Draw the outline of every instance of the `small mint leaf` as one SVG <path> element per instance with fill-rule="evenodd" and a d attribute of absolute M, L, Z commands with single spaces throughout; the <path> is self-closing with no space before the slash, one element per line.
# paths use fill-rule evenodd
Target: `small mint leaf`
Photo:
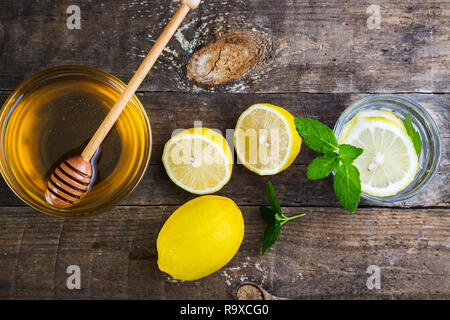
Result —
<path fill-rule="evenodd" d="M 279 236 L 281 229 L 281 223 L 277 222 L 275 222 L 269 224 L 264 233 L 262 247 L 262 256 L 264 256 L 265 252 L 276 242 Z"/>
<path fill-rule="evenodd" d="M 265 206 L 261 206 L 260 209 L 261 214 L 264 219 L 268 222 L 270 223 L 274 223 L 276 221 L 275 214 L 276 216 L 276 212 L 272 209 Z"/>
<path fill-rule="evenodd" d="M 280 204 L 279 203 L 276 197 L 273 185 L 272 184 L 270 181 L 267 181 L 265 188 L 268 199 L 271 206 L 274 212 L 281 214 L 282 213 Z"/>
<path fill-rule="evenodd" d="M 350 164 L 344 164 L 336 169 L 336 173 L 334 177 L 334 187 L 335 193 L 339 201 L 344 208 L 351 213 L 355 212 L 358 206 L 360 199 L 361 189 L 360 174 L 358 170 L 354 165 Z"/>
<path fill-rule="evenodd" d="M 344 164 L 350 164 L 363 153 L 363 149 L 347 144 L 342 144 L 340 145 L 339 146 L 339 156 L 341 160 Z"/>
<path fill-rule="evenodd" d="M 422 141 L 420 135 L 414 128 L 412 122 L 412 118 L 411 114 L 408 114 L 404 121 L 404 124 L 407 132 L 412 141 L 417 155 L 419 156 L 420 153 L 422 148 Z"/>
<path fill-rule="evenodd" d="M 306 118 L 295 118 L 294 121 L 298 133 L 304 142 L 314 151 L 326 154 L 331 154 L 338 150 L 338 143 L 335 136 L 333 132 L 330 128 L 318 121 L 312 119 Z"/>
<path fill-rule="evenodd" d="M 269 223 L 264 233 L 262 247 L 262 256 L 264 256 L 266 250 L 276 243 L 280 233 L 282 225 L 288 221 L 304 216 L 306 214 L 299 214 L 291 217 L 287 217 L 282 213 L 281 208 L 276 198 L 273 186 L 269 180 L 266 184 L 266 191 L 272 206 L 271 208 L 265 206 L 261 206 L 260 209 L 261 214 L 264 219 L 269 222 Z"/>
<path fill-rule="evenodd" d="M 326 178 L 339 164 L 339 158 L 337 154 L 334 154 L 334 156 L 325 155 L 317 157 L 308 165 L 307 172 L 307 178 L 311 180 L 316 180 Z"/>

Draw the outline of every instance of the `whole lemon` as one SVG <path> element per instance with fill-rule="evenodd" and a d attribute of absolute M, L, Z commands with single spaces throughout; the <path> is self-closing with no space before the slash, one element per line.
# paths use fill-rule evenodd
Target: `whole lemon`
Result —
<path fill-rule="evenodd" d="M 158 262 L 159 269 L 180 280 L 195 280 L 206 276 L 220 269 L 231 260 L 239 248 L 244 236 L 244 223 L 242 213 L 233 200 L 220 196 L 207 195 L 198 197 L 185 203 L 172 214 L 160 230 L 157 240 Z"/>

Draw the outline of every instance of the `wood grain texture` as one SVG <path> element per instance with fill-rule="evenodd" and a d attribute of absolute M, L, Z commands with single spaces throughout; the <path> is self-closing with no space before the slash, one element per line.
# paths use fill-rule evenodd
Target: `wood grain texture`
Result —
<path fill-rule="evenodd" d="M 243 281 L 253 281 L 277 296 L 298 299 L 450 299 L 450 189 L 449 66 L 450 2 L 435 0 L 380 0 L 381 27 L 372 30 L 367 27 L 367 8 L 374 2 L 329 0 L 279 0 L 275 6 L 272 0 L 207 0 L 190 13 L 143 83 L 138 94 L 150 118 L 153 134 L 152 162 L 141 184 L 123 205 L 102 215 L 80 219 L 65 219 L 46 216 L 27 207 L 0 180 L 0 299 L 231 299 L 233 290 Z M 242 209 L 246 227 L 244 241 L 236 256 L 221 270 L 203 279 L 192 282 L 177 281 L 157 269 L 156 237 L 163 223 L 179 205 L 195 197 L 174 185 L 168 178 L 161 161 L 162 148 L 175 129 L 192 127 L 195 121 L 202 121 L 203 126 L 221 130 L 233 129 L 240 113 L 253 103 L 264 102 L 282 106 L 296 116 L 312 117 L 332 127 L 344 109 L 359 98 L 377 92 L 400 93 L 417 101 L 429 111 L 438 125 L 443 144 L 441 165 L 432 183 L 418 196 L 390 206 L 363 200 L 356 214 L 350 215 L 341 208 L 332 192 L 332 179 L 311 182 L 306 179 L 306 166 L 317 155 L 303 144 L 301 154 L 290 168 L 275 176 L 259 177 L 238 164 L 234 166 L 232 178 L 218 194 L 233 198 Z M 81 31 L 66 28 L 67 10 L 72 1 L 41 0 L 36 2 L 1 0 L 0 8 L 0 102 L 4 100 L 27 77 L 46 68 L 67 64 L 87 65 L 106 71 L 127 83 L 179 5 L 179 1 L 132 0 L 128 1 L 78 1 L 81 11 Z M 219 85 L 201 84 L 187 77 L 187 66 L 192 56 L 221 35 L 235 31 L 249 32 L 265 40 L 255 44 L 265 58 L 241 78 Z M 268 204 L 263 185 L 268 179 L 272 181 L 287 216 L 306 211 L 307 216 L 285 224 L 278 243 L 261 259 L 261 242 L 266 223 L 260 216 L 259 206 Z M 81 290 L 66 290 L 66 268 L 70 265 L 81 266 Z M 368 265 L 381 267 L 381 290 L 368 290 L 366 285 Z M 93 133 L 84 133 L 87 140 Z"/>
<path fill-rule="evenodd" d="M 272 0 L 208 0 L 190 13 L 184 24 L 172 40 L 141 88 L 145 91 L 269 92 L 449 92 L 449 63 L 448 36 L 450 32 L 450 4 L 446 1 L 403 0 L 399 1 L 380 0 L 376 3 L 381 8 L 381 28 L 370 30 L 367 26 L 367 9 L 373 2 L 355 1 L 343 3 L 339 0 L 305 1 L 279 0 L 275 6 Z M 43 0 L 37 6 L 21 1 L 1 1 L 0 6 L 0 90 L 11 90 L 27 77 L 36 72 L 54 66 L 65 64 L 78 64 L 96 67 L 111 73 L 128 82 L 134 72 L 178 6 L 178 1 L 154 4 L 151 0 L 137 1 L 79 2 L 82 17 L 81 30 L 69 30 L 66 26 L 68 1 Z M 186 67 L 191 55 L 217 36 L 231 30 L 244 30 L 257 32 L 271 37 L 274 48 L 282 47 L 263 68 L 252 77 L 213 87 L 201 85 L 186 79 Z"/>
<path fill-rule="evenodd" d="M 190 10 L 192 8 L 196 7 L 194 2 L 189 1 L 187 2 L 181 2 L 179 7 L 164 28 L 162 32 L 158 37 L 148 53 L 134 74 L 101 124 L 81 154 L 82 159 L 90 160 L 98 149 L 120 115 L 142 83 L 176 31 L 179 27 Z"/>
<path fill-rule="evenodd" d="M 130 205 L 177 205 L 195 197 L 172 183 L 165 172 L 161 159 L 163 147 L 176 129 L 186 129 L 194 126 L 196 121 L 201 121 L 203 126 L 220 130 L 225 136 L 227 131 L 234 128 L 240 113 L 252 104 L 260 102 L 272 103 L 284 107 L 295 116 L 310 117 L 322 121 L 332 128 L 343 110 L 353 102 L 365 95 L 359 94 L 219 94 L 151 93 L 139 93 L 138 97 L 146 108 L 152 126 L 153 138 L 151 164 L 141 184 L 125 204 Z M 332 178 L 311 182 L 306 179 L 306 167 L 317 154 L 303 144 L 300 154 L 290 168 L 274 176 L 262 177 L 251 172 L 236 162 L 230 181 L 218 194 L 230 197 L 240 205 L 258 205 L 265 199 L 264 184 L 269 178 L 278 190 L 281 203 L 286 206 L 325 206 L 338 207 L 339 205 L 333 192 Z M 416 100 L 430 112 L 438 125 L 443 143 L 442 158 L 439 170 L 430 185 L 418 195 L 405 201 L 392 204 L 397 207 L 420 207 L 449 206 L 450 199 L 449 180 L 450 165 L 449 160 L 450 144 L 449 111 L 448 106 L 450 101 L 448 95 L 434 94 L 412 94 L 407 96 Z M 22 205 L 21 201 L 11 193 L 4 182 L 0 180 L 0 203 L 4 205 Z M 385 204 L 362 200 L 362 206 L 381 206 Z M 84 132 L 86 141 L 92 133 Z M 0 95 L 5 100 L 7 95 Z M 228 144 L 233 145 L 231 139 Z"/>
<path fill-rule="evenodd" d="M 191 282 L 177 281 L 157 269 L 156 239 L 160 227 L 176 207 L 165 206 L 161 207 L 120 207 L 105 215 L 83 219 L 65 219 L 48 217 L 23 208 L 0 208 L 0 257 L 2 265 L 0 276 L 0 298 L 10 298 L 79 299 L 122 298 L 127 299 L 230 299 L 234 288 L 244 279 L 259 283 L 272 294 L 296 299 L 325 298 L 343 299 L 348 298 L 368 299 L 377 298 L 450 298 L 449 250 L 450 218 L 447 210 L 365 209 L 356 215 L 351 215 L 340 209 L 299 208 L 285 208 L 287 216 L 306 211 L 306 216 L 286 224 L 276 245 L 267 252 L 264 258 L 260 257 L 262 236 L 266 224 L 256 207 L 241 206 L 246 227 L 244 240 L 236 256 L 221 270 L 203 279 Z M 81 290 L 66 290 L 66 268 L 73 264 L 81 267 Z M 368 290 L 366 286 L 367 276 L 366 269 L 370 264 L 381 267 L 381 290 Z"/>

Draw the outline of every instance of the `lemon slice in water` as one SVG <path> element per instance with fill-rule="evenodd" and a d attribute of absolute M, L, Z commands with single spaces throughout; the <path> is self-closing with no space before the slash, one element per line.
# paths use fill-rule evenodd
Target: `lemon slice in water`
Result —
<path fill-rule="evenodd" d="M 341 139 L 340 143 L 350 144 L 364 149 L 363 153 L 355 160 L 354 165 L 359 169 L 363 192 L 378 197 L 385 197 L 394 195 L 407 187 L 414 178 L 418 169 L 418 159 L 414 146 L 402 123 L 402 126 L 396 121 L 382 117 L 363 117 L 359 116 L 349 129 L 346 136 Z"/>
<path fill-rule="evenodd" d="M 196 194 L 207 194 L 215 192 L 219 190 L 227 183 L 231 176 L 232 170 L 232 156 L 230 148 L 224 137 L 211 129 L 205 128 L 191 128 L 180 133 L 169 140 L 164 147 L 163 156 L 163 164 L 170 179 L 176 184 L 187 191 Z"/>
<path fill-rule="evenodd" d="M 340 144 L 346 138 L 351 129 L 355 126 L 359 119 L 372 118 L 384 118 L 393 122 L 401 128 L 406 131 L 404 124 L 399 118 L 392 113 L 384 110 L 368 109 L 370 110 L 364 110 L 358 113 L 349 121 L 345 124 L 340 136 Z"/>

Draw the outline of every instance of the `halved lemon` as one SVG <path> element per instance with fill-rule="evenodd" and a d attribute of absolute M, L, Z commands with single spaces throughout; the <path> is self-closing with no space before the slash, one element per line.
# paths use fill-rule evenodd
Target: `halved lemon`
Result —
<path fill-rule="evenodd" d="M 406 131 L 404 124 L 399 118 L 392 113 L 388 111 L 376 109 L 367 109 L 369 110 L 364 110 L 355 115 L 352 119 L 345 124 L 340 136 L 340 140 L 339 143 L 341 144 L 344 139 L 347 138 L 348 134 L 351 129 L 358 121 L 358 119 L 373 118 L 384 118 L 390 120 L 396 124 L 401 128 Z"/>
<path fill-rule="evenodd" d="M 241 163 L 250 170 L 260 175 L 272 175 L 280 172 L 290 166 L 297 156 L 300 150 L 301 144 L 301 139 L 296 130 L 294 122 L 294 118 L 289 112 L 282 108 L 269 104 L 254 104 L 242 113 L 237 122 L 234 135 L 234 143 L 237 155 Z"/>
<path fill-rule="evenodd" d="M 211 129 L 205 128 L 191 128 L 180 133 L 171 138 L 165 145 L 162 158 L 164 166 L 169 177 L 174 183 L 185 190 L 195 194 L 206 194 L 213 193 L 219 190 L 227 183 L 231 176 L 232 170 L 232 156 L 230 148 L 224 137 L 220 134 Z"/>
<path fill-rule="evenodd" d="M 363 149 L 363 153 L 355 160 L 354 165 L 359 169 L 362 188 L 362 192 L 379 197 L 385 197 L 394 195 L 407 187 L 415 177 L 418 167 L 418 158 L 411 140 L 407 133 L 398 123 L 386 118 L 365 117 L 363 118 L 359 117 L 356 123 L 352 126 L 347 135 L 341 143 L 354 145 Z"/>

